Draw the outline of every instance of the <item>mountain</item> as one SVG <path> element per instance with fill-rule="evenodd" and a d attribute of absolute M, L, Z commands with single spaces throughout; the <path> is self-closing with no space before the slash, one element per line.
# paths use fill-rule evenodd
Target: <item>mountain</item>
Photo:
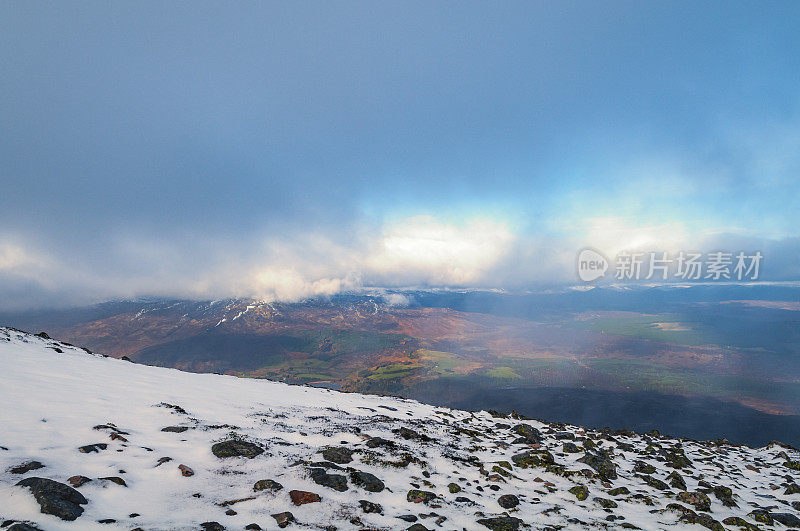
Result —
<path fill-rule="evenodd" d="M 109 302 L 83 308 L 0 313 L 0 324 L 47 333 L 102 354 L 127 358 L 142 364 L 273 380 L 363 393 L 399 396 L 459 409 L 493 409 L 595 427 L 627 428 L 704 439 L 722 438 L 757 446 L 776 439 L 800 446 L 800 305 L 800 285 L 753 285 L 643 286 L 528 293 L 509 293 L 482 291 L 411 290 L 340 295 L 288 303 L 237 299 L 206 301 L 148 299 Z"/>
<path fill-rule="evenodd" d="M 281 527 L 312 529 L 588 529 L 617 528 L 640 529 L 757 529 L 767 523 L 778 529 L 800 526 L 800 451 L 777 443 L 755 449 L 723 441 L 703 442 L 627 431 L 595 430 L 484 411 L 470 412 L 431 406 L 413 401 L 211 374 L 195 374 L 108 358 L 42 336 L 0 327 L 0 468 L 0 516 L 6 529 L 142 529 L 269 529 Z"/>

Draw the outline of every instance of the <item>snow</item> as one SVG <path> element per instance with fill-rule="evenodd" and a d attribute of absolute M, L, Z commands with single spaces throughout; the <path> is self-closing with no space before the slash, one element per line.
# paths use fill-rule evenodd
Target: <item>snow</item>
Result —
<path fill-rule="evenodd" d="M 560 524 L 574 530 L 614 524 L 603 519 L 609 514 L 592 501 L 594 496 L 610 498 L 599 480 L 576 475 L 568 478 L 538 468 L 514 469 L 506 482 L 490 482 L 478 467 L 452 459 L 447 455 L 476 456 L 490 472 L 491 466 L 529 448 L 512 442 L 516 436 L 496 423 L 517 424 L 515 420 L 430 406 L 402 399 L 353 394 L 222 375 L 194 374 L 92 355 L 84 350 L 10 329 L 0 328 L 0 447 L 0 472 L 30 460 L 40 460 L 46 467 L 23 475 L 0 474 L 0 518 L 34 522 L 43 529 L 197 529 L 200 522 L 216 521 L 233 530 L 255 522 L 265 529 L 277 528 L 271 514 L 291 511 L 298 522 L 313 529 L 333 525 L 340 529 L 403 529 L 410 525 L 396 516 L 434 513 L 445 517 L 441 529 L 483 529 L 475 520 L 505 513 L 496 500 L 502 493 L 519 495 L 521 504 L 507 513 L 537 528 Z M 681 472 L 693 491 L 700 480 L 733 487 L 740 508 L 724 508 L 712 495 L 714 519 L 746 515 L 755 505 L 779 507 L 778 512 L 798 513 L 787 502 L 798 499 L 770 487 L 797 473 L 781 466 L 783 451 L 796 460 L 799 453 L 776 446 L 756 449 L 684 441 L 684 449 L 696 468 Z M 672 501 L 626 472 L 641 455 L 617 449 L 621 477 L 613 483 L 654 497 L 655 506 L 614 498 L 620 505 L 613 513 L 644 529 L 702 529 L 697 525 L 677 523 L 678 513 L 659 511 Z M 45 477 L 63 482 L 77 474 L 94 479 L 78 489 L 89 501 L 82 516 L 72 523 L 42 513 L 28 490 L 14 484 L 24 477 Z M 312 482 L 305 463 L 324 460 L 318 452 L 329 446 L 346 446 L 356 451 L 352 467 L 378 476 L 389 489 L 373 494 L 351 484 L 345 493 Z M 230 432 L 262 445 L 267 452 L 253 459 L 215 457 L 210 450 L 212 443 L 227 439 Z M 425 464 L 412 463 L 405 468 L 385 467 L 369 457 L 387 460 L 398 457 L 365 447 L 366 434 L 393 440 Z M 442 497 L 435 508 L 408 502 L 405 495 L 413 483 Z M 544 443 L 570 471 L 588 468 L 575 461 L 583 454 L 557 454 L 563 442 L 548 435 Z M 287 493 L 294 489 L 318 493 L 323 502 L 293 506 Z M 402 440 L 393 431 L 402 425 L 428 434 L 434 441 Z M 254 482 L 272 478 L 285 486 L 278 493 L 252 492 Z M 111 431 L 92 428 L 109 422 L 126 433 L 127 443 L 109 439 Z M 383 505 L 383 514 L 364 514 L 357 503 L 364 499 Z M 587 485 L 592 495 L 581 503 L 567 489 L 577 484 Z M 106 451 L 84 454 L 77 447 L 100 442 L 109 444 Z M 616 438 L 643 449 L 648 442 L 639 436 Z M 541 421 L 523 421 L 547 434 L 557 431 Z M 122 476 L 128 487 L 96 479 L 105 476 Z M 189 426 L 184 433 L 162 432 L 163 426 Z M 438 528 L 435 517 L 419 519 L 428 529 Z M 193 468 L 194 477 L 182 477 L 178 464 Z M 580 437 L 585 433 L 576 426 L 557 427 Z M 457 482 L 464 491 L 450 495 L 446 485 Z M 661 479 L 672 470 L 654 460 Z M 454 502 L 456 495 L 469 497 L 475 505 Z M 222 507 L 222 502 L 250 497 L 256 498 Z M 536 477 L 552 482 L 556 486 L 548 491 Z M 160 404 L 180 405 L 185 415 Z M 172 457 L 172 461 L 155 467 L 160 457 Z M 96 522 L 109 517 L 118 521 L 110 525 Z M 756 462 L 760 473 L 744 467 Z M 456 428 L 476 430 L 473 436 Z M 586 524 L 568 523 L 570 517 Z"/>

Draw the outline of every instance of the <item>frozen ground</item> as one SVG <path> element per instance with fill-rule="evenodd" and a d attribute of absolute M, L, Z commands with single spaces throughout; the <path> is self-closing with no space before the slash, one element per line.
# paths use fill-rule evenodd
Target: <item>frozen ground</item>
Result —
<path fill-rule="evenodd" d="M 800 525 L 799 453 L 777 443 L 761 449 L 619 432 L 583 430 L 579 427 L 438 408 L 410 401 L 208 374 L 193 374 L 96 356 L 74 346 L 0 327 L 0 520 L 5 528 L 25 529 L 17 521 L 45 530 L 138 529 L 274 529 L 289 517 L 279 513 L 291 512 L 290 529 L 466 529 L 596 529 L 601 528 L 684 529 L 777 529 Z M 84 511 L 72 521 L 44 513 L 29 487 L 15 485 L 26 478 L 47 478 L 66 485 L 84 483 L 75 488 L 88 502 L 71 505 Z M 215 443 L 233 440 L 257 454 L 253 457 L 218 457 L 211 449 Z M 296 499 L 319 496 L 320 501 L 295 505 L 290 490 Z M 259 480 L 274 480 L 269 489 L 253 490 Z M 83 448 L 100 442 L 106 447 Z"/>

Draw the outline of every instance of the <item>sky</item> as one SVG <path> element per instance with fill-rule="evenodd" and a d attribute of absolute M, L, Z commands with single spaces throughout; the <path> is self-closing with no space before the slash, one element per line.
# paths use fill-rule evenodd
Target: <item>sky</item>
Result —
<path fill-rule="evenodd" d="M 0 2 L 0 308 L 67 305 L 138 296 L 213 298 L 241 296 L 288 300 L 369 286 L 477 287 L 515 289 L 574 283 L 577 251 L 589 246 L 609 256 L 630 249 L 676 252 L 681 249 L 762 251 L 764 280 L 800 280 L 800 5 L 796 2 L 441 2 L 85 2 Z"/>

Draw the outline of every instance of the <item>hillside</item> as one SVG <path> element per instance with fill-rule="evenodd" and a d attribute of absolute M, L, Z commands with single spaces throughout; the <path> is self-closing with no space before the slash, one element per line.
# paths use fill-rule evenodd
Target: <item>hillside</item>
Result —
<path fill-rule="evenodd" d="M 5 529 L 272 529 L 285 526 L 307 529 L 613 529 L 757 529 L 768 524 L 772 530 L 800 526 L 800 451 L 776 444 L 757 449 L 720 442 L 701 442 L 607 430 L 585 430 L 576 426 L 434 407 L 407 400 L 351 394 L 274 382 L 146 366 L 96 355 L 56 341 L 0 327 L 0 518 Z"/>

